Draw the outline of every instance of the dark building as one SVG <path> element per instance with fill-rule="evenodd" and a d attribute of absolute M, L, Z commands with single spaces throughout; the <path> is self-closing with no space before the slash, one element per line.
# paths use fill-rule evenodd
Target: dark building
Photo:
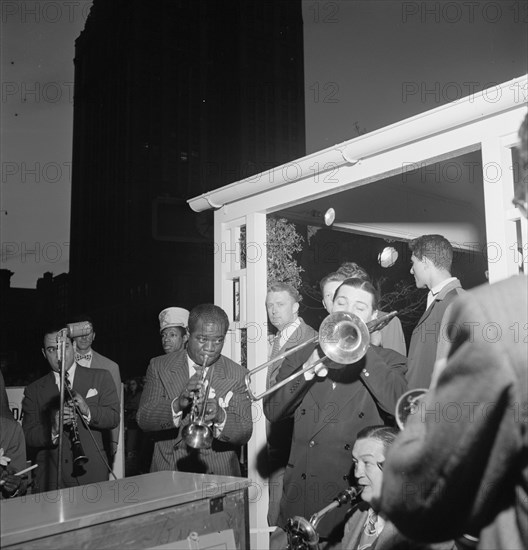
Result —
<path fill-rule="evenodd" d="M 213 229 L 211 213 L 194 214 L 185 202 L 189 198 L 305 155 L 303 47 L 301 0 L 235 0 L 231 1 L 195 0 L 95 0 L 85 27 L 76 44 L 70 265 L 72 313 L 85 311 L 95 319 L 98 336 L 95 347 L 121 364 L 125 376 L 144 373 L 149 358 L 162 352 L 157 331 L 157 313 L 166 306 L 190 307 L 213 298 Z"/>
<path fill-rule="evenodd" d="M 2 336 L 0 344 L 0 365 L 7 385 L 24 385 L 35 380 L 50 369 L 41 352 L 43 330 L 54 325 L 58 328 L 65 325 L 67 317 L 69 290 L 69 274 L 61 274 L 54 277 L 50 271 L 37 280 L 36 289 L 16 288 L 11 287 L 10 282 L 13 272 L 6 269 L 0 269 L 0 289 L 1 295 L 0 332 Z"/>

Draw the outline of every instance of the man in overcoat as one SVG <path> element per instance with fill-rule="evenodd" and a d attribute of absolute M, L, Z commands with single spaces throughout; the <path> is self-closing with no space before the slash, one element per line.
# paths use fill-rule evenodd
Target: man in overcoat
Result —
<path fill-rule="evenodd" d="M 351 452 L 357 432 L 368 425 L 391 423 L 397 399 L 406 391 L 405 358 L 393 350 L 369 346 L 364 357 L 340 369 L 328 368 L 327 377 L 301 375 L 263 400 L 265 415 L 271 422 L 290 417 L 294 418 L 294 428 L 290 454 L 286 469 L 277 530 L 272 536 L 270 548 L 280 548 L 284 543 L 283 531 L 288 519 L 294 516 L 301 516 L 307 519 L 332 501 L 338 493 L 348 487 L 353 479 Z M 370 282 L 359 279 L 346 279 L 335 293 L 333 311 L 347 311 L 355 314 L 366 322 L 375 317 L 378 299 L 377 291 Z M 345 510 L 337 510 L 323 518 L 317 529 L 323 542 L 341 541 Z M 284 379 L 318 357 L 319 353 L 315 346 L 308 346 L 285 359 L 279 373 L 278 380 Z"/>

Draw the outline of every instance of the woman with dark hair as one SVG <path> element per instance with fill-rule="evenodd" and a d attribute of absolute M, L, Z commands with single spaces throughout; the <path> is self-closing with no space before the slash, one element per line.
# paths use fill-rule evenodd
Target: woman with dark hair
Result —
<path fill-rule="evenodd" d="M 398 433 L 397 429 L 381 425 L 366 427 L 359 432 L 352 451 L 352 458 L 356 485 L 361 488 L 360 501 L 349 510 L 342 540 L 340 546 L 335 547 L 344 550 L 418 550 L 422 549 L 449 550 L 456 548 L 453 541 L 432 545 L 427 545 L 412 541 L 404 537 L 388 520 L 377 514 L 371 506 L 372 502 L 380 498 L 383 476 L 383 467 L 387 451 L 394 441 Z"/>

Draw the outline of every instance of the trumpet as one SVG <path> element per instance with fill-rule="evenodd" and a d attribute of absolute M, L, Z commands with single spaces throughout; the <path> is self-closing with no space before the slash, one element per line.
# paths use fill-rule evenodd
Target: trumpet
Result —
<path fill-rule="evenodd" d="M 330 504 L 312 515 L 309 521 L 302 517 L 298 516 L 289 519 L 285 528 L 288 540 L 288 550 L 307 550 L 316 549 L 319 541 L 319 536 L 316 529 L 322 518 L 330 511 L 354 500 L 361 494 L 363 487 L 349 487 L 337 495 Z"/>
<path fill-rule="evenodd" d="M 209 377 L 204 398 L 202 404 L 202 410 L 198 412 L 198 407 L 196 403 L 197 397 L 197 391 L 193 397 L 193 402 L 191 406 L 191 413 L 190 423 L 185 426 L 182 431 L 182 437 L 188 446 L 195 449 L 204 449 L 212 447 L 213 437 L 213 432 L 211 426 L 204 421 L 207 402 L 209 395 L 215 363 L 209 370 Z M 203 362 L 203 372 L 201 381 L 204 385 L 207 380 L 207 364 L 209 357 L 206 355 Z"/>
<path fill-rule="evenodd" d="M 403 430 L 406 422 L 409 416 L 415 414 L 418 410 L 420 403 L 425 394 L 427 394 L 428 390 L 423 388 L 418 388 L 409 390 L 400 396 L 396 404 L 395 411 L 395 416 L 397 424 L 400 430 Z"/>
<path fill-rule="evenodd" d="M 327 364 L 328 368 L 340 369 L 361 359 L 365 354 L 370 343 L 370 334 L 386 326 L 398 312 L 394 311 L 377 319 L 372 320 L 367 323 L 353 313 L 343 312 L 336 312 L 329 315 L 324 319 L 320 327 L 318 335 L 284 352 L 273 359 L 258 366 L 246 374 L 245 380 L 249 397 L 253 401 L 257 401 L 271 394 L 299 376 L 313 370 L 328 357 L 333 363 Z M 252 376 L 276 362 L 289 356 L 308 345 L 318 342 L 324 352 L 324 356 L 312 364 L 307 366 L 281 381 L 259 395 L 253 393 L 250 385 Z"/>

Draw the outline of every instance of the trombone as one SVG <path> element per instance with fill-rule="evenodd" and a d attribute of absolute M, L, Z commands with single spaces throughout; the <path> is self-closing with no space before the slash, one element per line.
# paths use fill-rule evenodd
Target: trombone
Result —
<path fill-rule="evenodd" d="M 370 334 L 386 326 L 391 319 L 396 316 L 398 312 L 394 311 L 379 318 L 366 323 L 353 313 L 340 311 L 328 315 L 321 324 L 318 335 L 284 352 L 273 359 L 258 366 L 246 374 L 245 381 L 249 397 L 253 401 L 258 401 L 284 386 L 297 377 L 311 371 L 328 357 L 333 363 L 326 366 L 333 369 L 340 369 L 349 364 L 355 363 L 365 355 L 370 342 Z M 287 378 L 279 382 L 259 395 L 255 395 L 251 389 L 251 377 L 274 363 L 289 356 L 308 345 L 318 342 L 324 353 L 323 357 L 312 364 L 294 373 Z"/>

